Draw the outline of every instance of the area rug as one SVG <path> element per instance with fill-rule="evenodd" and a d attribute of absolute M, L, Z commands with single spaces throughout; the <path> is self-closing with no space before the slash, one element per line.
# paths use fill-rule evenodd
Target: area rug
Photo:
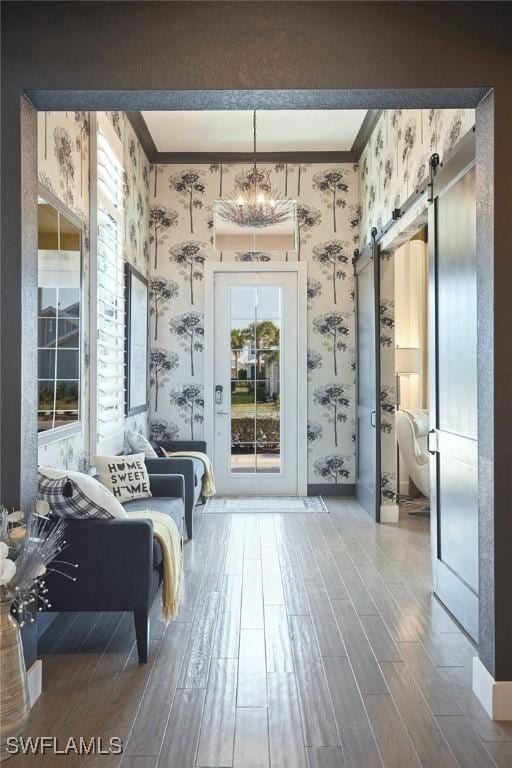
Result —
<path fill-rule="evenodd" d="M 217 496 L 208 499 L 202 514 L 270 513 L 276 514 L 285 513 L 293 513 L 297 514 L 308 513 L 327 513 L 328 511 L 321 496 L 302 497 L 298 496 Z"/>

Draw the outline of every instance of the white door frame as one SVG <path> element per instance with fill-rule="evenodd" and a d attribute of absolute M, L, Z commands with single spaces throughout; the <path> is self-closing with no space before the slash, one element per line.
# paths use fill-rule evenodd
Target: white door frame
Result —
<path fill-rule="evenodd" d="M 215 304 L 214 283 L 216 273 L 295 273 L 297 277 L 297 314 L 298 321 L 297 336 L 298 340 L 297 359 L 297 479 L 297 495 L 307 496 L 307 264 L 303 262 L 273 262 L 269 263 L 235 262 L 206 262 L 204 271 L 205 285 L 205 390 L 204 395 L 205 437 L 208 448 L 213 448 L 215 440 L 214 387 L 214 316 Z"/>

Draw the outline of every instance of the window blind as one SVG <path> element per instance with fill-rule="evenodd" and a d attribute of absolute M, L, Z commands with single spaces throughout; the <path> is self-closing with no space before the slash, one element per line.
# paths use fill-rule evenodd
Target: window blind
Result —
<path fill-rule="evenodd" d="M 96 280 L 96 453 L 114 454 L 122 451 L 124 440 L 125 392 L 125 306 L 124 245 L 123 241 L 124 221 L 122 146 L 106 115 L 100 114 L 97 123 L 97 212 Z"/>

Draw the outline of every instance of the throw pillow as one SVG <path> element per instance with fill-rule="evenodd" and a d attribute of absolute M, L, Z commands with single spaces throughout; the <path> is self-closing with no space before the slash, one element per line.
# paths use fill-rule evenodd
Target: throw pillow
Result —
<path fill-rule="evenodd" d="M 126 518 L 127 514 L 118 500 L 97 480 L 89 475 L 73 471 L 58 470 L 53 468 L 40 467 L 38 477 L 38 498 L 47 502 L 53 514 L 64 517 L 79 518 Z"/>
<path fill-rule="evenodd" d="M 127 432 L 127 440 L 131 450 L 137 453 L 143 453 L 148 458 L 156 458 L 158 457 L 156 452 L 151 444 L 143 434 L 132 431 Z"/>
<path fill-rule="evenodd" d="M 151 497 L 149 478 L 145 464 L 145 458 L 144 453 L 119 456 L 96 456 L 94 460 L 100 480 L 114 495 L 121 503 L 132 500 Z"/>

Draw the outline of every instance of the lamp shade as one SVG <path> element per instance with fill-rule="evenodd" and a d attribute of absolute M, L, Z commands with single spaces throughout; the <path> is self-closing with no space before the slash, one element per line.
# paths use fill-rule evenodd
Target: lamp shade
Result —
<path fill-rule="evenodd" d="M 395 351 L 395 370 L 397 375 L 419 374 L 420 370 L 420 349 L 417 347 L 397 347 Z"/>

